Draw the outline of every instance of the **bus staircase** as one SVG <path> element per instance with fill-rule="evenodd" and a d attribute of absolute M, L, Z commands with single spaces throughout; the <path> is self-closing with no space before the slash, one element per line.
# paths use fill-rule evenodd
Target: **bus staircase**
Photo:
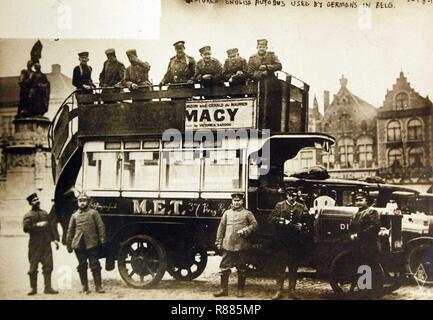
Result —
<path fill-rule="evenodd" d="M 65 243 L 65 236 L 69 221 L 69 217 L 76 209 L 75 195 L 73 191 L 78 173 L 80 169 L 82 160 L 82 147 L 79 143 L 78 134 L 78 106 L 76 100 L 76 95 L 77 91 L 74 91 L 65 99 L 55 115 L 50 125 L 48 132 L 48 142 L 51 152 L 52 174 L 55 185 L 54 204 L 52 209 L 56 214 L 58 221 L 61 225 L 63 230 L 62 242 Z"/>

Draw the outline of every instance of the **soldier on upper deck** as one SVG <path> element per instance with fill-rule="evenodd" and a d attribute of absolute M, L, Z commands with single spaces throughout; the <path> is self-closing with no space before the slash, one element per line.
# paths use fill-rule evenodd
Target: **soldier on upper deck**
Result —
<path fill-rule="evenodd" d="M 205 86 L 217 85 L 222 83 L 222 66 L 220 62 L 216 59 L 211 56 L 212 52 L 210 46 L 205 46 L 199 49 L 202 59 L 198 61 L 196 68 L 194 79 L 198 82 Z"/>
<path fill-rule="evenodd" d="M 100 87 L 112 87 L 114 86 L 123 80 L 125 72 L 125 68 L 124 64 L 117 60 L 115 50 L 110 48 L 105 51 L 107 59 L 104 63 L 102 73 L 101 71 L 99 79 L 100 83 Z"/>
<path fill-rule="evenodd" d="M 74 68 L 73 73 L 73 77 L 72 82 L 74 86 L 78 89 L 90 89 L 95 87 L 91 78 L 92 68 L 92 67 L 88 65 L 89 57 L 89 53 L 87 52 L 82 52 L 78 53 L 80 64 Z"/>
<path fill-rule="evenodd" d="M 137 57 L 137 53 L 135 49 L 131 49 L 126 51 L 126 53 L 131 64 L 131 65 L 126 68 L 125 76 L 123 80 L 124 86 L 131 90 L 136 90 L 140 86 L 149 85 L 153 84 L 149 80 L 148 74 L 150 69 L 150 64 L 142 61 Z"/>
<path fill-rule="evenodd" d="M 282 70 L 282 65 L 275 53 L 267 50 L 268 49 L 267 45 L 268 41 L 265 39 L 258 39 L 257 42 L 257 53 L 251 56 L 248 63 L 248 72 L 254 80 L 259 80 L 265 77 L 270 76 L 275 76 L 274 72 Z"/>
<path fill-rule="evenodd" d="M 231 86 L 232 85 L 244 85 L 248 77 L 248 66 L 246 61 L 244 58 L 240 57 L 239 52 L 237 48 L 227 49 L 228 58 L 225 61 L 223 69 L 223 74 L 224 80 L 229 82 Z"/>
<path fill-rule="evenodd" d="M 176 55 L 170 59 L 168 66 L 167 71 L 162 81 L 161 80 L 161 85 L 177 83 L 184 83 L 193 84 L 196 65 L 195 59 L 185 53 L 185 41 L 178 41 L 173 44 L 176 52 Z"/>

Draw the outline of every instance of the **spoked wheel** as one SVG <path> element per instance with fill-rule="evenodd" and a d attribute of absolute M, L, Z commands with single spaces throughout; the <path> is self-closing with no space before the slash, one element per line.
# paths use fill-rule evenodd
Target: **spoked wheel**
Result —
<path fill-rule="evenodd" d="M 130 238 L 121 244 L 118 262 L 118 266 L 119 272 L 123 280 L 130 286 L 137 288 L 149 288 L 157 284 L 162 278 L 166 270 L 167 262 L 167 256 L 165 250 L 158 241 L 151 237 L 146 235 L 137 235 Z"/>
<path fill-rule="evenodd" d="M 382 296 L 384 293 L 384 289 L 385 275 L 381 264 L 377 263 L 374 264 L 363 261 L 359 254 L 353 251 L 343 251 L 334 258 L 331 264 L 330 275 L 330 283 L 332 288 L 338 297 L 344 299 L 355 299 L 376 298 Z"/>
<path fill-rule="evenodd" d="M 402 286 L 403 282 L 403 272 L 399 271 L 401 272 L 384 272 L 384 281 L 382 291 L 383 295 L 389 294 L 397 290 Z"/>
<path fill-rule="evenodd" d="M 417 246 L 412 247 L 406 257 L 406 271 L 411 274 L 414 279 L 418 284 L 423 285 L 433 285 L 433 244 L 422 244 Z"/>
<path fill-rule="evenodd" d="M 178 280 L 187 281 L 191 281 L 195 279 L 201 275 L 205 269 L 208 259 L 207 252 L 204 248 L 196 246 L 198 247 L 194 247 L 182 256 L 174 256 L 169 259 L 169 264 L 167 270 L 170 275 L 174 278 Z"/>

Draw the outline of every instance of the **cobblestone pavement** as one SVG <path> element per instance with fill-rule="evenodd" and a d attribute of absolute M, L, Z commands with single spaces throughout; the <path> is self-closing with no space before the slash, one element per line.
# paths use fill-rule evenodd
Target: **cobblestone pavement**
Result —
<path fill-rule="evenodd" d="M 27 236 L 0 237 L 0 252 L 1 256 L 0 269 L 0 299 L 35 299 L 39 300 L 52 299 L 77 299 L 81 300 L 102 299 L 152 300 L 157 299 L 179 300 L 184 299 L 200 300 L 213 299 L 212 292 L 217 289 L 219 280 L 218 271 L 218 264 L 221 257 L 210 257 L 206 270 L 202 275 L 193 281 L 189 282 L 176 281 L 167 273 L 155 289 L 142 290 L 130 288 L 121 279 L 117 269 L 110 272 L 103 271 L 103 278 L 106 294 L 97 294 L 93 292 L 87 296 L 78 293 L 80 287 L 78 275 L 75 268 L 77 263 L 74 255 L 67 252 L 65 247 L 61 246 L 60 251 L 54 251 L 54 259 L 55 269 L 53 273 L 53 286 L 60 291 L 60 295 L 43 295 L 43 279 L 40 271 L 38 284 L 39 292 L 36 296 L 29 297 L 25 294 L 29 291 L 27 252 Z M 329 284 L 324 281 L 305 278 L 300 280 L 298 286 L 300 299 L 312 299 L 317 300 L 336 299 Z M 245 299 L 264 300 L 272 296 L 274 292 L 274 281 L 270 279 L 256 279 L 247 280 Z M 412 284 L 403 287 L 383 299 L 391 300 L 408 299 L 408 300 L 429 299 L 433 300 L 433 288 L 421 288 Z M 230 283 L 230 289 L 234 294 L 236 277 L 232 275 Z M 101 260 L 103 266 L 105 261 Z M 234 300 L 233 296 L 228 298 Z"/>

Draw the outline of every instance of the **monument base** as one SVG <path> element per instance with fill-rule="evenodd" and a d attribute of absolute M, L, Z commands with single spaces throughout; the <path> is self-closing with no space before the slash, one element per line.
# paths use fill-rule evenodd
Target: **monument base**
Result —
<path fill-rule="evenodd" d="M 29 194 L 37 192 L 41 201 L 41 207 L 47 211 L 51 209 L 54 190 L 54 185 L 51 173 L 51 156 L 47 137 L 50 120 L 45 117 L 28 117 L 14 119 L 15 133 L 9 144 L 5 147 L 4 151 L 6 159 L 6 175 L 2 182 L 0 193 L 0 212 L 1 234 L 22 234 L 22 219 L 25 213 L 29 211 L 30 207 L 26 199 Z"/>

